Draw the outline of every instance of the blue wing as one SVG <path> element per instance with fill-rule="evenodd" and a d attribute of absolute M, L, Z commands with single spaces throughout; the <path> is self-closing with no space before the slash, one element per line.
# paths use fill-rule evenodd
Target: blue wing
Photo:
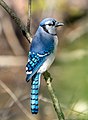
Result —
<path fill-rule="evenodd" d="M 28 82 L 30 79 L 38 70 L 44 62 L 46 59 L 46 57 L 51 53 L 40 54 L 33 52 L 29 52 L 28 58 L 28 62 L 26 66 L 26 75 L 27 73 L 26 81 Z"/>

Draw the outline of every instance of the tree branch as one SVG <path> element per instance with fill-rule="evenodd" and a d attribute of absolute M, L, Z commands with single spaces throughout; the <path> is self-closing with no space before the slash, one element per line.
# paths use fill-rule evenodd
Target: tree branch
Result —
<path fill-rule="evenodd" d="M 59 102 L 56 96 L 52 86 L 51 84 L 52 80 L 52 78 L 49 72 L 47 70 L 44 74 L 43 72 L 44 78 L 46 81 L 49 93 L 50 93 L 51 99 L 52 99 L 54 108 L 57 114 L 59 120 L 62 120 L 60 119 L 65 120 L 64 114 L 63 113 Z"/>
<path fill-rule="evenodd" d="M 31 33 L 31 0 L 28 0 L 28 15 L 27 26 L 28 32 Z"/>
<path fill-rule="evenodd" d="M 11 17 L 12 19 L 13 17 L 13 19 L 20 29 L 25 37 L 26 37 L 29 42 L 33 41 L 32 40 L 32 38 L 29 32 L 30 30 L 30 21 L 29 18 L 30 20 L 31 10 L 30 11 L 31 4 L 31 0 L 29 2 L 29 13 L 28 11 L 29 15 L 28 21 L 27 26 L 27 27 L 23 24 L 16 14 L 14 13 L 12 9 L 10 9 L 6 3 L 2 0 L 0 0 L 0 5 L 8 12 Z M 51 83 L 52 79 L 50 73 L 48 73 L 47 71 L 43 74 L 44 76 L 44 78 L 46 81 L 49 92 L 51 96 L 52 102 L 53 100 L 53 105 L 56 112 L 59 120 L 62 120 L 60 119 L 65 120 L 64 114 L 63 113 L 59 102 L 56 96 L 52 86 Z"/>
<path fill-rule="evenodd" d="M 32 41 L 32 37 L 31 37 L 30 33 L 29 33 L 27 28 L 18 17 L 11 8 L 9 8 L 7 4 L 2 0 L 0 0 L 0 4 L 7 12 L 10 16 L 15 22 L 18 26 L 22 32 L 24 36 L 25 36 L 29 43 Z"/>

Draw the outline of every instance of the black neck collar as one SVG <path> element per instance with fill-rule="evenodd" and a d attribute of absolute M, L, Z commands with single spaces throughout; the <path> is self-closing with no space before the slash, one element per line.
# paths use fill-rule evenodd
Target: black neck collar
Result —
<path fill-rule="evenodd" d="M 45 26 L 41 26 L 45 32 L 47 32 L 49 34 L 54 36 L 58 34 L 53 34 L 49 33 Z"/>

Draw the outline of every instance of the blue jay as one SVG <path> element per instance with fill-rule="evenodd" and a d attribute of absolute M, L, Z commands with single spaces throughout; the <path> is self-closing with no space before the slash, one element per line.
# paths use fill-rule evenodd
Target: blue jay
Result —
<path fill-rule="evenodd" d="M 56 34 L 56 29 L 58 26 L 62 26 L 65 24 L 56 21 L 55 19 L 51 18 L 45 18 L 45 19 L 41 21 L 37 31 L 34 36 L 31 44 L 30 49 L 28 56 L 28 62 L 26 66 L 26 72 L 27 76 L 26 79 L 27 83 L 30 79 L 32 79 L 31 88 L 31 110 L 32 114 L 37 114 L 38 112 L 38 100 L 39 88 L 40 84 L 41 74 L 47 70 L 53 62 L 55 58 L 55 54 L 58 43 L 57 32 Z"/>

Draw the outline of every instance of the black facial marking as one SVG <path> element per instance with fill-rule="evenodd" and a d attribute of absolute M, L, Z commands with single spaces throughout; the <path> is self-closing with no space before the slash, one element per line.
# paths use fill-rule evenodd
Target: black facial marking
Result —
<path fill-rule="evenodd" d="M 54 25 L 50 23 L 47 25 L 52 26 Z"/>
<path fill-rule="evenodd" d="M 43 26 L 42 26 L 45 32 L 46 31 L 48 33 L 49 33 L 48 30 L 47 30 L 45 25 Z"/>
<path fill-rule="evenodd" d="M 51 21 L 53 22 L 53 26 L 55 26 L 55 21 Z"/>
<path fill-rule="evenodd" d="M 55 22 L 57 21 L 52 21 L 52 23 L 42 25 L 41 28 L 42 26 L 43 30 L 49 34 L 53 35 L 57 35 L 58 34 L 54 34 L 48 33 L 50 32 L 46 29 L 46 25 L 53 26 L 55 26 Z"/>
<path fill-rule="evenodd" d="M 55 22 L 57 21 L 52 21 L 52 23 L 45 24 L 51 26 L 55 26 Z"/>
<path fill-rule="evenodd" d="M 47 32 L 47 33 L 52 35 L 56 35 L 58 34 L 53 34 L 49 33 L 49 32 L 46 28 L 46 26 L 42 26 L 45 32 Z"/>

